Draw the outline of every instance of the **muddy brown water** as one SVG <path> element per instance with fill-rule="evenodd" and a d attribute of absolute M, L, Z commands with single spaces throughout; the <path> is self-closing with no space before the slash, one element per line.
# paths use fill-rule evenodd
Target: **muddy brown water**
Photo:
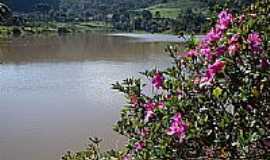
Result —
<path fill-rule="evenodd" d="M 119 148 L 125 144 L 125 139 L 112 130 L 112 126 L 119 118 L 121 107 L 125 102 L 123 95 L 111 89 L 111 84 L 129 77 L 139 77 L 138 72 L 155 67 L 164 68 L 170 65 L 172 61 L 169 56 L 164 53 L 164 49 L 168 42 L 156 42 L 138 40 L 134 37 L 106 35 L 102 34 L 78 34 L 80 35 L 54 36 L 45 36 L 23 37 L 0 42 L 0 62 L 4 63 L 0 65 L 0 160 L 59 160 L 65 151 L 70 150 L 79 150 L 85 148 L 89 136 L 97 136 L 103 139 L 102 145 L 102 149 L 106 149 Z"/>

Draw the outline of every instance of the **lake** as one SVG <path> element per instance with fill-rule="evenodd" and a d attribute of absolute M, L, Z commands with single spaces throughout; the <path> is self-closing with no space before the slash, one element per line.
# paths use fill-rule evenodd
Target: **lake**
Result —
<path fill-rule="evenodd" d="M 145 42 L 141 37 L 130 36 L 95 34 L 74 34 L 76 35 L 56 36 L 39 36 L 14 38 L 10 40 L 0 42 L 0 63 L 0 160 L 59 160 L 64 153 L 68 150 L 78 150 L 86 148 L 89 136 L 97 136 L 103 139 L 102 145 L 102 149 L 119 148 L 125 144 L 125 139 L 112 131 L 112 125 L 119 119 L 121 107 L 125 104 L 125 100 L 121 94 L 111 89 L 111 84 L 129 77 L 139 77 L 138 72 L 157 67 L 164 68 L 171 65 L 172 60 L 165 54 L 164 49 L 169 42 L 165 42 L 163 36 L 156 38 L 151 37 L 152 41 L 148 39 Z M 165 41 L 171 41 L 166 34 Z M 175 41 L 175 35 L 171 38 Z"/>

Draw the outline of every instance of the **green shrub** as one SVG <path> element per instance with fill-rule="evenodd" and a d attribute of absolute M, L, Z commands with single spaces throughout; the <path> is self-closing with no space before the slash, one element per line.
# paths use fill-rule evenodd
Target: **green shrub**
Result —
<path fill-rule="evenodd" d="M 129 139 L 126 155 L 123 159 L 169 159 L 226 158 L 235 159 L 246 158 L 250 159 L 263 158 L 270 158 L 269 151 L 270 131 L 270 100 L 269 27 L 269 1 L 257 1 L 251 8 L 241 15 L 234 15 L 227 10 L 223 10 L 218 16 L 217 23 L 201 41 L 193 39 L 187 44 L 187 51 L 181 55 L 173 46 L 167 49 L 175 60 L 175 66 L 162 71 L 154 70 L 145 72 L 144 75 L 150 79 L 155 90 L 152 97 L 142 92 L 144 85 L 139 80 L 129 79 L 120 84 L 118 83 L 113 87 L 126 94 L 129 100 L 129 105 L 125 106 L 121 115 L 121 120 L 117 123 L 115 130 Z"/>
<path fill-rule="evenodd" d="M 122 109 L 121 119 L 114 128 L 119 133 L 128 138 L 128 145 L 120 152 L 106 153 L 101 159 L 146 160 L 207 159 L 265 159 L 270 158 L 269 152 L 270 134 L 270 68 L 269 37 L 270 33 L 269 24 L 269 0 L 259 0 L 241 15 L 234 15 L 228 10 L 223 10 L 218 16 L 216 24 L 204 38 L 199 41 L 193 38 L 186 44 L 187 51 L 181 55 L 175 46 L 169 46 L 167 50 L 176 62 L 174 66 L 162 71 L 156 69 L 142 73 L 149 79 L 154 89 L 153 95 L 148 95 L 143 91 L 146 84 L 142 83 L 140 79 L 128 79 L 121 83 L 117 83 L 112 87 L 124 93 L 129 103 Z M 83 159 L 91 159 L 89 155 Z M 95 151 L 93 155 L 99 155 Z"/>

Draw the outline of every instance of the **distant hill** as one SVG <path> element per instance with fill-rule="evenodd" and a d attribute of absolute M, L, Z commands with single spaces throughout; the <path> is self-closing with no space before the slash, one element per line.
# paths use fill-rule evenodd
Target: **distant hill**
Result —
<path fill-rule="evenodd" d="M 52 8 L 57 8 L 62 5 L 67 3 L 72 6 L 73 5 L 77 5 L 75 6 L 86 4 L 86 9 L 93 10 L 104 13 L 114 13 L 118 11 L 123 11 L 141 9 L 145 9 L 149 10 L 153 13 L 159 10 L 162 16 L 169 18 L 174 18 L 178 15 L 179 11 L 184 9 L 191 8 L 195 8 L 200 10 L 204 10 L 212 3 L 216 2 L 224 4 L 226 0 L 220 0 L 216 1 L 212 0 L 0 0 L 0 2 L 8 4 L 13 10 L 23 12 L 28 12 L 33 10 L 35 6 L 39 3 L 48 4 Z M 238 8 L 244 4 L 248 4 L 253 0 L 239 0 L 236 3 L 240 4 L 234 7 Z"/>
<path fill-rule="evenodd" d="M 52 8 L 57 8 L 65 4 L 69 4 L 65 6 L 71 6 L 69 7 L 75 6 L 74 9 L 79 5 L 86 5 L 85 9 L 108 14 L 113 13 L 120 11 L 134 10 L 139 9 L 145 9 L 149 10 L 153 13 L 160 10 L 162 16 L 169 18 L 175 18 L 178 14 L 180 9 L 191 8 L 200 8 L 204 7 L 206 3 L 199 0 L 0 0 L 0 2 L 7 3 L 14 11 L 21 12 L 29 12 L 34 10 L 36 5 L 40 3 L 47 4 Z"/>
<path fill-rule="evenodd" d="M 159 12 L 161 17 L 165 18 L 169 18 L 176 19 L 180 12 L 188 8 L 195 8 L 199 10 L 206 10 L 207 3 L 204 1 L 208 0 L 0 0 L 2 2 L 8 4 L 13 11 L 20 12 L 29 12 L 40 9 L 36 7 L 39 4 L 46 4 L 49 6 L 49 10 L 53 8 L 56 12 L 60 8 L 64 9 L 64 12 L 68 13 L 79 14 L 77 15 L 84 13 L 88 14 L 92 16 L 97 15 L 104 15 L 113 14 L 121 12 L 122 13 L 127 11 L 138 10 L 147 10 L 151 11 L 154 16 L 156 12 Z"/>
<path fill-rule="evenodd" d="M 32 12 L 27 14 L 17 14 L 23 16 L 19 18 L 34 21 L 39 21 L 76 22 L 99 21 L 111 23 L 114 29 L 129 32 L 135 30 L 151 32 L 153 33 L 158 32 L 173 32 L 178 33 L 184 31 L 200 33 L 206 31 L 211 24 L 206 19 L 220 10 L 218 9 L 227 7 L 235 11 L 239 11 L 253 0 L 173 0 L 0 0 L 0 2 L 6 3 L 15 12 L 25 12 L 23 13 Z"/>
<path fill-rule="evenodd" d="M 67 3 L 69 4 L 80 5 L 87 4 L 88 9 L 92 9 L 97 10 L 101 9 L 104 12 L 113 12 L 116 10 L 131 9 L 135 9 L 147 7 L 151 5 L 157 4 L 163 0 L 0 0 L 0 2 L 2 2 L 8 4 L 13 10 L 23 12 L 28 12 L 33 10 L 36 5 L 40 3 L 47 4 L 52 8 L 56 8 L 62 5 Z"/>
<path fill-rule="evenodd" d="M 59 0 L 0 0 L 0 2 L 5 3 L 10 6 L 11 9 L 15 11 L 24 12 L 29 12 L 33 10 L 35 6 L 39 3 L 45 3 L 49 4 L 53 7 L 57 7 L 59 2 L 61 1 Z"/>

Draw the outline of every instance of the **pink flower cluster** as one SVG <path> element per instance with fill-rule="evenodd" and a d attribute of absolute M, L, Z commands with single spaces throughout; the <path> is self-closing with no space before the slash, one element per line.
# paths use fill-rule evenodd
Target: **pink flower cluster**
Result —
<path fill-rule="evenodd" d="M 149 101 L 144 105 L 145 111 L 146 109 L 145 122 L 148 122 L 150 119 L 151 118 L 154 116 L 154 111 L 156 108 L 163 109 L 165 106 L 164 102 L 160 102 L 156 103 L 151 101 Z"/>
<path fill-rule="evenodd" d="M 223 55 L 224 55 L 225 51 L 226 53 L 227 48 L 225 46 L 221 46 L 216 49 L 216 53 L 215 53 L 217 57 L 219 57 Z"/>
<path fill-rule="evenodd" d="M 153 86 L 157 88 L 158 89 L 162 88 L 163 86 L 163 85 L 165 78 L 162 73 L 158 72 L 153 76 L 152 82 Z"/>
<path fill-rule="evenodd" d="M 139 141 L 134 144 L 134 148 L 136 151 L 140 151 L 141 150 L 145 147 L 145 143 L 143 141 Z"/>
<path fill-rule="evenodd" d="M 201 82 L 200 82 L 202 86 L 205 85 L 210 85 L 212 80 L 213 80 L 217 73 L 221 72 L 223 69 L 225 65 L 225 63 L 224 62 L 220 60 L 216 60 L 216 62 L 212 65 L 210 65 L 206 71 L 205 75 L 204 76 L 201 80 Z"/>
<path fill-rule="evenodd" d="M 225 10 L 221 12 L 218 16 L 218 18 L 219 18 L 215 27 L 211 29 L 209 33 L 207 35 L 204 41 L 204 42 L 208 44 L 214 42 L 218 41 L 224 34 L 224 31 L 231 25 L 233 21 L 233 17 L 232 14 Z"/>
<path fill-rule="evenodd" d="M 201 42 L 196 49 L 193 49 L 185 53 L 185 56 L 190 57 L 195 57 L 199 55 L 200 55 L 206 58 L 208 62 L 210 61 L 214 61 L 215 59 L 215 64 L 209 65 L 205 73 L 200 79 L 199 81 L 202 86 L 205 85 L 210 85 L 216 74 L 222 71 L 224 67 L 225 63 L 224 62 L 220 60 L 216 60 L 217 59 L 221 56 L 225 54 L 225 52 L 229 52 L 230 54 L 234 54 L 239 50 L 239 46 L 238 42 L 240 38 L 240 35 L 236 34 L 231 37 L 228 41 L 228 46 L 225 45 L 217 47 L 212 47 L 216 44 L 215 42 L 219 41 L 224 35 L 225 32 L 230 26 L 233 22 L 234 18 L 232 14 L 226 10 L 223 10 L 218 16 L 217 24 L 215 25 Z"/>
<path fill-rule="evenodd" d="M 192 50 L 191 50 L 185 53 L 186 58 L 187 57 L 191 57 L 192 58 L 197 56 L 198 54 L 196 50 L 194 49 Z"/>
<path fill-rule="evenodd" d="M 217 23 L 216 28 L 221 31 L 225 31 L 230 26 L 233 21 L 233 15 L 227 11 L 225 10 L 221 12 L 218 16 L 218 18 L 219 18 Z"/>
<path fill-rule="evenodd" d="M 225 46 L 223 47 L 218 48 L 216 51 L 212 51 L 212 49 L 211 45 L 220 40 L 224 35 L 224 33 L 232 23 L 234 19 L 232 14 L 230 13 L 226 10 L 224 10 L 218 15 L 219 19 L 218 18 L 217 23 L 214 28 L 211 29 L 209 33 L 207 33 L 206 37 L 202 40 L 196 49 L 188 50 L 190 51 L 185 52 L 185 56 L 193 58 L 199 55 L 201 55 L 207 58 L 209 61 L 214 59 L 215 56 L 216 58 L 224 54 L 227 48 Z M 235 37 L 232 37 L 231 42 L 233 45 L 232 47 L 231 45 L 231 50 L 234 51 L 238 48 L 237 47 L 234 42 L 238 40 L 239 37 Z"/>
<path fill-rule="evenodd" d="M 217 41 L 223 36 L 223 30 L 221 30 L 217 28 L 212 28 L 208 34 L 207 35 L 207 40 L 209 43 Z"/>
<path fill-rule="evenodd" d="M 236 54 L 240 49 L 239 41 L 240 37 L 240 35 L 238 34 L 234 34 L 228 41 L 229 44 L 228 51 L 229 54 L 232 55 Z"/>
<path fill-rule="evenodd" d="M 247 40 L 250 45 L 251 49 L 254 53 L 257 53 L 261 51 L 262 49 L 262 45 L 263 41 L 259 33 L 255 32 L 254 33 L 250 33 L 248 36 L 248 39 Z"/>
<path fill-rule="evenodd" d="M 232 23 L 233 22 L 233 18 L 232 14 L 225 10 L 226 11 L 222 11 L 219 15 L 219 18 L 215 27 L 211 29 L 209 33 L 207 33 L 206 37 L 203 39 L 197 49 L 198 49 L 201 55 L 205 57 L 209 60 L 213 60 L 214 54 L 216 57 L 220 56 L 225 53 L 225 48 L 219 48 L 217 51 L 213 52 L 210 45 L 219 40 L 224 36 L 224 33 Z M 197 53 L 194 51 L 190 52 L 190 51 L 185 54 L 187 55 L 199 55 L 194 53 Z M 236 38 L 235 36 L 234 38 Z"/>
<path fill-rule="evenodd" d="M 203 42 L 202 43 L 201 45 L 200 48 L 201 46 L 200 51 L 201 55 L 202 55 L 208 59 L 208 60 L 212 60 L 213 58 L 213 56 L 210 46 L 207 46 L 209 45 Z"/>
<path fill-rule="evenodd" d="M 167 134 L 172 136 L 172 135 L 177 137 L 181 139 L 184 138 L 188 128 L 187 124 L 186 124 L 183 122 L 181 113 L 176 113 L 172 118 L 172 122 L 170 127 L 167 131 Z"/>

